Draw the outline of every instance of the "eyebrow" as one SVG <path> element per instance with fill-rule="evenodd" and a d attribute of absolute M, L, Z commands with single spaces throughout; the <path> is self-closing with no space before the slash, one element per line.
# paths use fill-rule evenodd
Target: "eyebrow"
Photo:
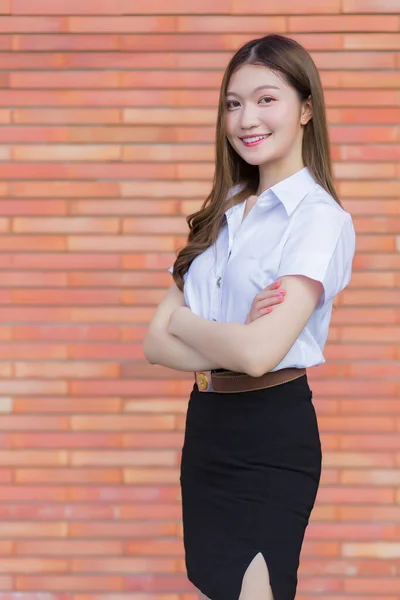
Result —
<path fill-rule="evenodd" d="M 275 89 L 279 90 L 280 88 L 276 86 L 272 85 L 263 85 L 255 88 L 252 93 L 254 93 L 263 89 L 269 88 L 271 89 Z M 240 97 L 240 95 L 233 92 L 227 92 L 226 96 L 233 95 L 239 97 Z"/>

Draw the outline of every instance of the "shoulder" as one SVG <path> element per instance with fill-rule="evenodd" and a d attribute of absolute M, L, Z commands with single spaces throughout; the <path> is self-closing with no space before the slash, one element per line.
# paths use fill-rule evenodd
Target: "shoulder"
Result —
<path fill-rule="evenodd" d="M 346 224 L 352 226 L 352 219 L 351 214 L 344 209 L 322 186 L 316 184 L 312 190 L 305 196 L 291 216 L 291 220 L 294 227 L 321 228 L 321 232 L 326 231 L 327 233 L 336 230 L 341 230 Z"/>

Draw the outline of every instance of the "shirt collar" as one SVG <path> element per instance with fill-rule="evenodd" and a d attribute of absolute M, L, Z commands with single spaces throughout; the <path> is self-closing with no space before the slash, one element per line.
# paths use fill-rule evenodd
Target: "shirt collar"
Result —
<path fill-rule="evenodd" d="M 274 185 L 266 190 L 257 198 L 257 205 L 270 205 L 273 198 L 278 199 L 283 205 L 289 217 L 306 195 L 312 190 L 316 183 L 308 167 L 304 168 Z M 242 205 L 244 201 L 229 208 L 225 211 L 225 216 L 229 216 L 232 211 Z M 241 190 L 243 186 L 237 185 L 230 191 L 230 196 Z"/>
<path fill-rule="evenodd" d="M 281 202 L 284 206 L 287 214 L 289 217 L 307 194 L 316 186 L 316 182 L 312 176 L 308 167 L 304 167 L 304 168 L 285 179 L 279 182 L 261 194 L 258 200 L 263 199 L 264 194 L 268 195 L 271 191 Z"/>

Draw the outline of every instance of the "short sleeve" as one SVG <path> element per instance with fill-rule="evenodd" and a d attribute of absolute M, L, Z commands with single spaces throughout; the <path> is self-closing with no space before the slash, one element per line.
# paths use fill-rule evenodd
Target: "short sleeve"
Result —
<path fill-rule="evenodd" d="M 347 286 L 351 279 L 352 263 L 355 251 L 355 233 L 350 213 L 340 212 L 325 205 L 318 207 L 313 207 L 312 212 L 304 211 L 296 217 L 284 246 L 277 277 L 293 274 L 304 275 L 322 283 L 324 290 L 317 306 L 318 309 L 326 302 L 332 299 Z"/>

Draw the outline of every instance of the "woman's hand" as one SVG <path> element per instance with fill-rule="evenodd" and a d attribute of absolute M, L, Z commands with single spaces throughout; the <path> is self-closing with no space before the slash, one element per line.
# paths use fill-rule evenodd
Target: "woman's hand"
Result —
<path fill-rule="evenodd" d="M 263 289 L 261 292 L 257 293 L 253 301 L 249 312 L 246 318 L 245 325 L 246 325 L 264 315 L 269 313 L 273 310 L 273 306 L 282 303 L 286 292 L 283 288 L 279 289 L 282 283 L 279 280 Z"/>
<path fill-rule="evenodd" d="M 280 304 L 283 300 L 286 293 L 285 289 L 280 289 L 281 283 L 279 280 L 264 288 L 261 292 L 257 293 L 254 299 L 249 312 L 246 318 L 245 325 L 269 313 L 273 310 L 273 306 Z M 185 305 L 175 308 L 171 314 L 167 330 L 169 334 L 175 335 L 179 335 L 179 327 L 184 327 L 185 312 L 191 312 L 190 308 Z"/>

